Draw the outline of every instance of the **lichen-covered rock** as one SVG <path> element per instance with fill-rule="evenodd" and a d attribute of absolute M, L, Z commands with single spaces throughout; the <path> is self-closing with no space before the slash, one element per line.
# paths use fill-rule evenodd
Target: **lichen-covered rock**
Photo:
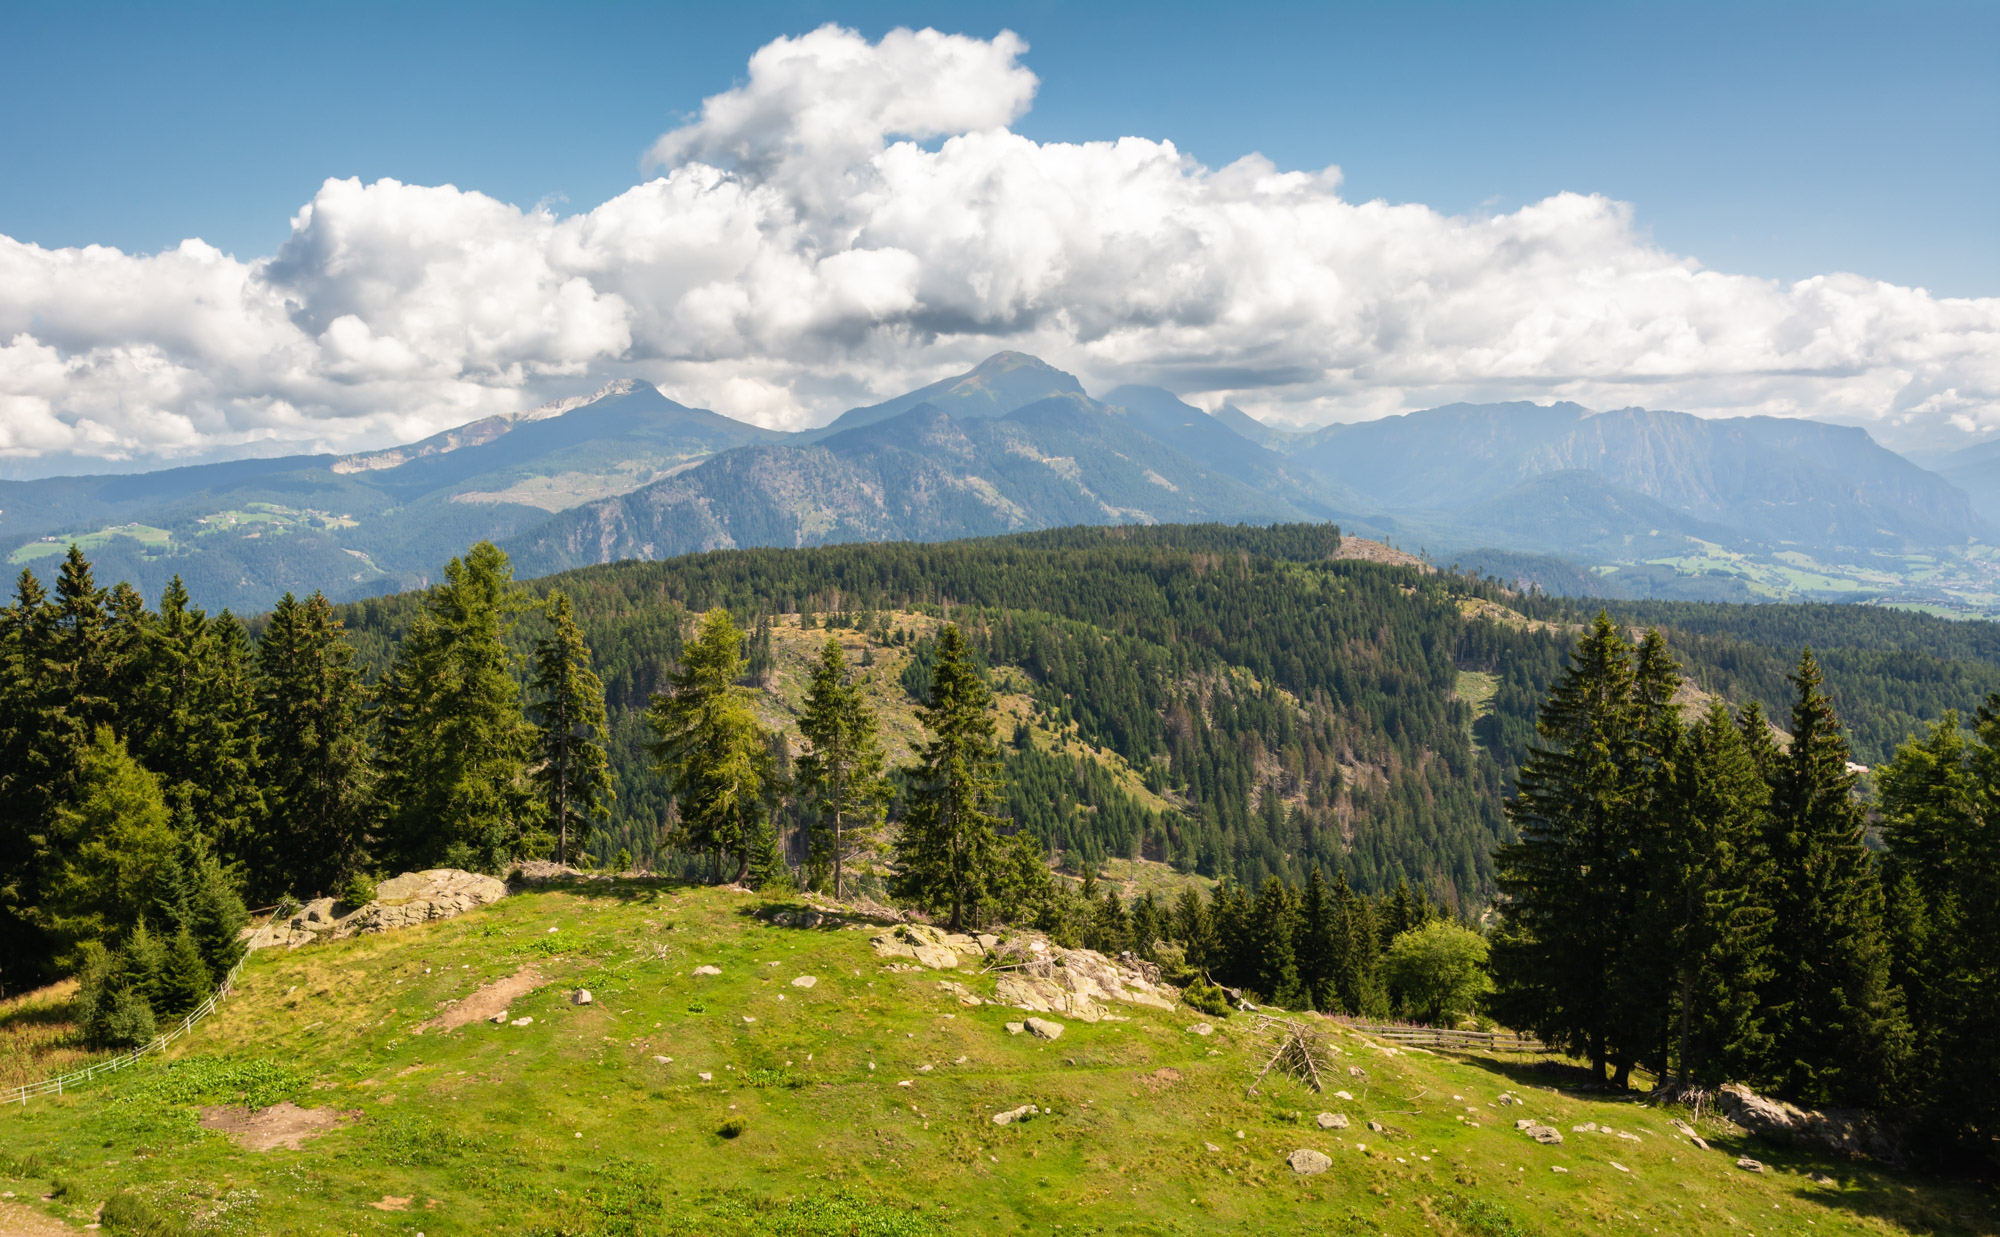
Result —
<path fill-rule="evenodd" d="M 1552 1126 L 1544 1125 L 1534 1125 L 1527 1130 L 1529 1136 L 1539 1143 L 1546 1145 L 1560 1145 L 1563 1141 L 1563 1135 Z"/>
<path fill-rule="evenodd" d="M 1031 1017 L 1025 1021 L 1026 1029 L 1039 1038 L 1053 1041 L 1062 1035 L 1064 1028 L 1062 1024 L 1047 1020 Z"/>
<path fill-rule="evenodd" d="M 251 950 L 281 946 L 291 948 L 316 941 L 342 939 L 353 936 L 387 931 L 453 917 L 506 897 L 507 885 L 493 877 L 452 869 L 431 869 L 406 873 L 379 883 L 376 899 L 358 908 L 344 908 L 332 898 L 315 899 L 287 920 L 275 921 L 251 934 L 245 945 Z"/>
<path fill-rule="evenodd" d="M 1311 1149 L 1299 1149 L 1292 1152 L 1287 1158 L 1287 1162 L 1294 1172 L 1300 1175 L 1312 1175 L 1327 1171 L 1333 1165 L 1330 1157 L 1319 1151 Z"/>
<path fill-rule="evenodd" d="M 1321 1129 L 1344 1129 L 1349 1128 L 1350 1122 L 1348 1117 L 1344 1114 L 1328 1112 L 1323 1112 L 1317 1115 L 1316 1121 Z"/>

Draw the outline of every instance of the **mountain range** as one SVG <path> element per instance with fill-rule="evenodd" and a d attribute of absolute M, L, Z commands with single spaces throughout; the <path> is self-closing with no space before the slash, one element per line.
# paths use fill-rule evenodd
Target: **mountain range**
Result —
<path fill-rule="evenodd" d="M 977 536 L 1070 524 L 1337 521 L 1347 530 L 1561 591 L 1738 599 L 1790 596 L 1874 599 L 1982 614 L 2000 607 L 1989 538 L 2000 515 L 2000 448 L 1929 470 L 1880 446 L 1862 429 L 1771 417 L 1712 419 L 1644 408 L 1597 412 L 1569 403 L 1460 404 L 1301 434 L 1265 425 L 1230 406 L 1213 415 L 1158 387 L 1122 386 L 1094 399 L 1073 375 L 1011 351 L 954 376 L 798 434 L 767 430 L 677 403 L 635 379 L 515 415 L 487 418 L 405 446 L 367 453 L 236 461 L 129 475 L 0 482 L 0 548 L 26 566 L 83 543 L 104 578 L 129 578 L 150 596 L 177 573 L 204 604 L 258 610 L 289 589 L 349 598 L 422 585 L 445 559 L 481 537 L 502 543 L 525 576 L 599 562 L 733 547 Z"/>

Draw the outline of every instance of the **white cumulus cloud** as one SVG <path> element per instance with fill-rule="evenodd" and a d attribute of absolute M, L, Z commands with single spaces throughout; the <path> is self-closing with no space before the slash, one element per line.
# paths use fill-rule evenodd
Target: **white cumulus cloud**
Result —
<path fill-rule="evenodd" d="M 1636 404 L 1708 414 L 1810 416 L 1869 426 L 1891 441 L 1921 442 L 2000 427 L 2000 298 L 1948 299 L 1842 272 L 1790 283 L 1717 272 L 1649 244 L 1625 203 L 1567 192 L 1505 214 L 1469 216 L 1342 198 L 1338 168 L 1288 172 L 1255 155 L 1207 168 L 1160 139 L 1038 144 L 1010 130 L 1037 90 L 1022 40 L 895 30 L 877 42 L 833 25 L 759 50 L 742 85 L 715 96 L 647 154 L 661 175 L 586 213 L 563 218 L 454 188 L 330 179 L 293 219 L 291 237 L 272 257 L 242 262 L 196 240 L 150 256 L 97 247 L 50 250 L 0 237 L 0 457 L 163 460 L 229 451 L 377 446 L 527 403 L 553 386 L 615 373 L 649 377 L 682 400 L 773 425 L 800 427 L 958 370 L 1002 347 L 1034 352 L 1098 385 L 1138 380 L 1301 425 L 1403 411 L 1458 399 L 1571 399 L 1600 408 Z"/>

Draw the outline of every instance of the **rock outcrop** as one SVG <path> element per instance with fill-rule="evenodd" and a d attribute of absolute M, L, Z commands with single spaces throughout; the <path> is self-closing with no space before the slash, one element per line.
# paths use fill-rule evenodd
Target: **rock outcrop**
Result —
<path fill-rule="evenodd" d="M 346 908 L 332 898 L 317 898 L 288 919 L 273 922 L 251 934 L 246 943 L 250 950 L 281 946 L 291 948 L 314 942 L 387 931 L 452 917 L 506 897 L 507 885 L 492 877 L 453 869 L 431 869 L 397 876 L 378 885 L 376 899 L 360 907 Z"/>
<path fill-rule="evenodd" d="M 1759 1095 L 1741 1084 L 1723 1084 L 1716 1096 L 1716 1111 L 1750 1132 L 1783 1144 L 1825 1150 L 1894 1163 L 1901 1160 L 1901 1144 L 1894 1131 L 1866 1113 L 1856 1110 L 1809 1110 Z"/>
<path fill-rule="evenodd" d="M 1067 950 L 1036 939 L 1025 941 L 1008 941 L 992 951 L 992 965 L 1003 970 L 996 987 L 995 1002 L 1038 1013 L 1062 1013 L 1092 1024 L 1108 1016 L 1107 1007 L 1118 1002 L 1172 1011 L 1179 997 L 1178 990 L 1149 978 L 1143 969 L 1112 960 L 1093 950 Z"/>

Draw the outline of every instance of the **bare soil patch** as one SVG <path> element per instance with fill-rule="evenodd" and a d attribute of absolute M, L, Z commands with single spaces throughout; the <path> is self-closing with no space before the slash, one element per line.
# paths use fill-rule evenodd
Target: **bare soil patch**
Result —
<path fill-rule="evenodd" d="M 0 1237 L 49 1237 L 74 1231 L 69 1227 L 46 1215 L 27 1206 L 12 1201 L 0 1201 Z"/>
<path fill-rule="evenodd" d="M 437 1016 L 415 1028 L 419 1035 L 428 1030 L 450 1030 L 475 1022 L 489 1019 L 505 1011 L 513 1001 L 548 982 L 533 965 L 524 965 L 514 975 L 484 986 L 465 998 L 450 1006 Z"/>
<path fill-rule="evenodd" d="M 202 1109 L 199 1123 L 202 1127 L 228 1134 L 239 1146 L 252 1151 L 266 1151 L 279 1148 L 299 1150 L 305 1141 L 330 1131 L 358 1114 L 329 1108 L 303 1109 L 290 1102 L 283 1102 L 268 1108 L 257 1109 L 229 1106 L 209 1106 Z"/>

